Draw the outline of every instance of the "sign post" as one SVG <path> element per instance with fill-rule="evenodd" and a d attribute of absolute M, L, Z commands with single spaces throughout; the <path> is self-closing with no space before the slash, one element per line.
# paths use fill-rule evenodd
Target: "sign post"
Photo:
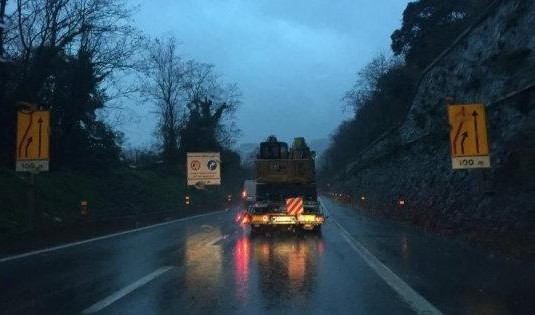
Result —
<path fill-rule="evenodd" d="M 28 189 L 28 226 L 31 231 L 36 224 L 35 219 L 40 219 L 36 209 L 35 180 L 35 174 L 40 172 L 49 170 L 49 145 L 50 115 L 48 111 L 35 111 L 35 109 L 31 104 L 22 103 L 23 107 L 17 112 L 17 127 L 16 150 L 16 172 L 30 172 L 30 181 Z"/>
<path fill-rule="evenodd" d="M 203 153 L 187 153 L 187 185 L 190 186 L 202 187 L 206 185 L 221 185 L 221 168 L 220 153 L 205 152 Z"/>
<path fill-rule="evenodd" d="M 485 105 L 481 104 L 462 104 L 460 105 L 448 105 L 448 115 L 450 126 L 450 144 L 452 159 L 452 169 L 491 168 L 490 161 L 486 121 Z"/>

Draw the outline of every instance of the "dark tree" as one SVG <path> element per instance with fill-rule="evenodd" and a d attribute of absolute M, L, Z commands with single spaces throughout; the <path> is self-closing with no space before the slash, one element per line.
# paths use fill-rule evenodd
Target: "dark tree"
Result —
<path fill-rule="evenodd" d="M 2 40 L 5 61 L 3 65 L 0 99 L 0 137 L 7 150 L 3 150 L 0 157 L 2 164 L 9 166 L 13 164 L 15 131 L 16 103 L 22 101 L 32 103 L 38 107 L 51 111 L 51 145 L 52 167 L 80 165 L 82 160 L 94 153 L 99 157 L 102 149 L 109 153 L 118 149 L 117 143 L 109 141 L 116 134 L 96 118 L 96 110 L 103 108 L 109 96 L 104 93 L 104 86 L 108 86 L 118 72 L 130 67 L 129 61 L 135 50 L 135 34 L 127 22 L 130 13 L 122 0 L 61 0 L 53 1 L 31 0 L 14 1 L 13 11 L 9 15 L 10 24 L 5 30 Z"/>
<path fill-rule="evenodd" d="M 211 151 L 220 151 L 229 141 L 230 135 L 224 127 L 226 118 L 231 118 L 239 103 L 239 94 L 235 85 L 223 85 L 216 74 L 212 65 L 201 63 L 191 60 L 183 62 L 178 53 L 176 39 L 172 37 L 149 40 L 146 46 L 144 57 L 142 61 L 146 66 L 142 68 L 140 90 L 143 96 L 156 105 L 159 122 L 157 133 L 162 142 L 162 152 L 165 162 L 169 165 L 182 164 L 185 160 L 186 152 Z"/>
<path fill-rule="evenodd" d="M 184 84 L 186 84 L 184 64 L 177 50 L 177 45 L 175 37 L 166 37 L 168 38 L 149 40 L 146 44 L 141 65 L 140 92 L 148 101 L 156 105 L 159 122 L 157 133 L 162 142 L 162 150 L 163 157 L 167 164 L 174 164 L 178 161 L 179 157 L 178 149 L 179 133 L 186 101 Z"/>
<path fill-rule="evenodd" d="M 391 36 L 392 41 L 391 48 L 396 55 L 405 55 L 405 59 L 408 64 L 415 65 L 422 69 L 432 62 L 443 50 L 447 48 L 460 33 L 473 22 L 475 18 L 488 3 L 488 1 L 480 0 L 420 0 L 409 3 L 403 13 L 403 20 L 401 28 L 395 31 Z"/>
<path fill-rule="evenodd" d="M 226 103 L 217 104 L 206 98 L 202 100 L 194 100 L 188 105 L 189 113 L 189 117 L 186 123 L 180 132 L 180 147 L 182 152 L 181 156 L 185 156 L 186 152 L 218 151 L 222 149 L 217 137 L 217 133 L 220 127 L 222 115 L 229 108 Z"/>

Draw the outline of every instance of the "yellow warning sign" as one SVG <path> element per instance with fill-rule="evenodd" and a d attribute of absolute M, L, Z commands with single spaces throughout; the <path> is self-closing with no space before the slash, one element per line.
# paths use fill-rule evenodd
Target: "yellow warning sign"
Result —
<path fill-rule="evenodd" d="M 49 150 L 49 136 L 50 116 L 48 111 L 19 111 L 17 117 L 17 126 L 16 159 L 17 163 L 16 168 L 17 171 L 43 171 L 48 170 Z"/>
<path fill-rule="evenodd" d="M 454 169 L 471 168 L 486 168 L 490 167 L 489 149 L 487 132 L 485 106 L 482 104 L 463 104 L 459 105 L 448 105 L 448 115 L 450 126 L 450 143 L 452 158 L 452 165 Z"/>

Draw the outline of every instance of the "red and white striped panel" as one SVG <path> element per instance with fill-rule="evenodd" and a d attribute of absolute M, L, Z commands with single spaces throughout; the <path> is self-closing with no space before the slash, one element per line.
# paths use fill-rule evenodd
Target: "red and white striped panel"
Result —
<path fill-rule="evenodd" d="M 293 198 L 288 198 L 286 199 L 286 203 L 287 213 L 292 215 L 296 215 L 301 214 L 304 212 L 303 198 L 301 197 L 295 197 Z"/>

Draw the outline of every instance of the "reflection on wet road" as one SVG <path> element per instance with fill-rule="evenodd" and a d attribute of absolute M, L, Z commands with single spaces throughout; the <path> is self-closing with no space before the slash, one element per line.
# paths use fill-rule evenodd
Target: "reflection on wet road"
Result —
<path fill-rule="evenodd" d="M 321 265 L 321 252 L 316 249 L 322 246 L 323 241 L 321 237 L 316 237 L 312 235 L 301 236 L 289 235 L 278 235 L 276 238 L 263 236 L 257 237 L 251 241 L 252 245 L 252 258 L 251 262 L 256 266 L 259 290 L 265 305 L 271 307 L 283 306 L 289 302 L 302 307 L 307 302 L 308 298 L 315 290 L 318 265 Z M 248 243 L 248 238 L 242 239 Z"/>
<path fill-rule="evenodd" d="M 249 264 L 250 248 L 249 239 L 245 236 L 236 241 L 233 252 L 234 272 L 234 280 L 237 288 L 236 293 L 236 297 L 244 306 L 247 302 L 247 298 L 248 294 L 247 287 L 249 279 Z"/>
<path fill-rule="evenodd" d="M 362 217 L 351 210 L 326 201 L 331 217 L 324 226 L 323 234 L 303 233 L 275 233 L 251 236 L 247 230 L 234 224 L 234 212 L 221 212 L 56 250 L 0 262 L 0 305 L 3 313 L 54 313 L 153 314 L 175 314 L 180 313 L 203 314 L 285 313 L 348 314 L 413 314 L 421 301 L 403 290 L 413 291 L 444 313 L 477 314 L 498 314 L 521 313 L 532 308 L 535 304 L 530 297 L 530 285 L 535 277 L 533 265 L 516 263 L 488 256 L 467 247 L 394 224 Z M 334 221 L 342 223 L 340 229 Z"/>
<path fill-rule="evenodd" d="M 185 251 L 185 274 L 187 287 L 197 291 L 192 293 L 199 296 L 207 293 L 214 288 L 211 287 L 215 284 L 221 283 L 222 279 L 223 260 L 222 249 L 220 245 L 213 244 L 214 240 L 218 240 L 222 236 L 219 228 L 214 228 L 207 226 L 203 226 L 203 232 L 190 235 L 186 240 Z"/>

